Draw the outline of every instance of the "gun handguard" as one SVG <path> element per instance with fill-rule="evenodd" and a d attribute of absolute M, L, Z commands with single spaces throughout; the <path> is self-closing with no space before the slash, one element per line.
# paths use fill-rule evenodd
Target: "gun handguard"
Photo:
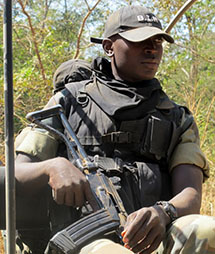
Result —
<path fill-rule="evenodd" d="M 65 115 L 61 105 L 57 105 L 47 109 L 30 113 L 25 117 L 37 125 L 47 130 L 51 133 L 58 136 L 67 146 L 71 154 L 73 163 L 82 171 L 85 173 L 91 187 L 92 191 L 97 199 L 100 210 L 88 215 L 55 234 L 49 242 L 49 246 L 60 253 L 69 253 L 74 254 L 90 241 L 102 236 L 107 233 L 112 232 L 117 232 L 120 238 L 120 227 L 124 225 L 127 215 L 120 197 L 111 181 L 102 173 L 97 171 L 97 167 L 95 163 L 90 161 L 86 153 L 72 129 Z M 43 119 L 54 116 L 60 116 L 63 125 L 67 133 L 67 136 L 50 126 L 40 121 Z"/>

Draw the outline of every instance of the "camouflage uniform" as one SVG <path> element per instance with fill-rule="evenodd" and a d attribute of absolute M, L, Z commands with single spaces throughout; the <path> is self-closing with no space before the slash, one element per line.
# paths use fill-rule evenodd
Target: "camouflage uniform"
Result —
<path fill-rule="evenodd" d="M 164 253 L 167 254 L 171 253 L 172 254 L 180 253 L 189 254 L 193 253 L 206 254 L 211 254 L 215 253 L 215 217 L 206 216 L 198 215 L 190 215 L 179 218 L 175 221 L 167 231 L 167 236 L 158 249 L 155 253 L 158 254 Z"/>
<path fill-rule="evenodd" d="M 158 249 L 152 253 L 154 254 L 192 254 L 196 253 L 203 254 L 215 254 L 215 217 L 206 216 L 200 215 L 187 215 L 189 216 L 184 216 L 176 220 L 169 228 L 166 233 L 166 237 L 160 245 Z M 124 247 L 110 241 L 111 240 L 103 239 L 102 240 L 98 240 L 88 245 L 81 250 L 80 254 L 123 254 L 128 253 L 132 254 L 133 252 L 124 248 Z"/>
<path fill-rule="evenodd" d="M 152 253 L 155 254 L 181 254 L 179 253 L 188 254 L 192 254 L 196 253 L 203 254 L 215 254 L 215 217 L 206 216 L 200 215 L 187 215 L 189 216 L 184 216 L 176 220 L 169 228 L 166 233 L 166 237 L 160 245 L 158 249 Z M 100 239 L 89 244 L 80 251 L 80 254 L 132 254 L 133 252 L 127 249 L 122 246 L 107 239 Z M 27 246 L 19 241 L 18 242 L 16 253 L 19 254 L 29 254 L 31 253 Z"/>

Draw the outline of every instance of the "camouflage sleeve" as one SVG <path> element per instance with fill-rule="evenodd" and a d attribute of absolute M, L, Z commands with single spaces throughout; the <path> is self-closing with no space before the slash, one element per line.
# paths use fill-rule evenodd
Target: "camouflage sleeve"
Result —
<path fill-rule="evenodd" d="M 44 160 L 55 157 L 57 152 L 58 146 L 58 141 L 46 131 L 43 130 L 38 128 L 32 127 L 31 127 L 26 134 L 26 135 L 22 141 L 16 148 L 16 153 L 23 153 L 39 158 L 40 160 Z"/>
<path fill-rule="evenodd" d="M 200 140 L 197 126 L 195 122 L 193 122 L 189 128 L 185 131 L 183 133 L 181 136 L 180 142 L 176 147 L 170 160 L 169 167 L 170 167 L 170 171 L 175 167 L 178 165 L 183 164 L 190 164 L 195 165 L 199 167 L 203 170 L 204 176 L 207 177 L 209 176 L 209 166 L 206 158 L 200 147 Z M 186 114 L 184 110 L 182 118 L 181 125 L 183 125 L 188 117 L 190 117 L 190 115 Z"/>
<path fill-rule="evenodd" d="M 46 130 L 39 128 L 33 125 L 32 126 L 24 128 L 21 133 L 17 136 L 15 143 L 16 150 L 16 154 L 21 153 L 22 153 L 36 157 L 40 159 L 40 160 L 44 160 L 52 158 L 56 156 L 58 150 L 59 140 L 58 140 Z M 57 129 L 62 131 L 62 127 L 61 124 L 58 119 L 54 118 L 48 118 L 50 119 L 45 119 L 46 123 Z M 58 93 L 52 97 L 45 107 L 45 108 L 50 107 L 58 103 L 61 97 L 61 92 Z"/>

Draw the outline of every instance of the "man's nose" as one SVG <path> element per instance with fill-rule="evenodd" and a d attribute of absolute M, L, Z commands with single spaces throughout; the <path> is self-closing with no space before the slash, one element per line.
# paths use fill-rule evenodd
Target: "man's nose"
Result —
<path fill-rule="evenodd" d="M 153 54 L 157 52 L 157 46 L 155 41 L 151 39 L 148 39 L 146 42 L 144 49 L 145 53 L 149 54 Z"/>
<path fill-rule="evenodd" d="M 150 48 L 146 48 L 145 50 L 144 48 L 144 52 L 147 54 L 155 54 L 157 51 L 157 49 Z"/>

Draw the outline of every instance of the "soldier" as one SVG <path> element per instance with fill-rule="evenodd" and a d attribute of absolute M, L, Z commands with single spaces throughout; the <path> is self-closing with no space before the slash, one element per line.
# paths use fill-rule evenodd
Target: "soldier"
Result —
<path fill-rule="evenodd" d="M 163 31 L 159 19 L 147 9 L 141 6 L 130 6 L 122 8 L 111 15 L 105 25 L 104 40 L 96 40 L 102 43 L 103 48 L 111 62 L 104 58 L 96 58 L 92 65 L 92 76 L 87 80 L 66 84 L 64 89 L 58 92 L 51 98 L 46 107 L 60 103 L 64 108 L 69 121 L 89 156 L 99 155 L 101 159 L 100 163 L 105 162 L 104 172 L 108 177 L 118 179 L 115 185 L 121 197 L 126 210 L 129 215 L 122 235 L 124 246 L 107 239 L 101 239 L 93 242 L 81 249 L 80 254 L 104 254 L 108 252 L 117 253 L 188 253 L 215 253 L 215 218 L 199 215 L 201 203 L 202 187 L 202 181 L 208 177 L 209 169 L 206 159 L 199 146 L 199 136 L 197 127 L 189 110 L 185 107 L 176 104 L 168 98 L 155 76 L 162 58 L 163 50 L 162 46 L 163 40 L 173 44 L 174 39 Z M 47 186 L 51 186 L 54 200 L 57 204 L 69 206 L 76 208 L 80 207 L 87 201 L 95 208 L 95 200 L 86 177 L 67 158 L 66 150 L 59 140 L 41 129 L 33 127 L 27 134 L 22 142 L 17 148 L 16 169 L 15 173 L 19 190 L 27 195 L 34 195 Z M 31 245 L 26 241 L 29 245 L 32 253 L 44 253 L 44 247 L 35 244 Z M 63 127 L 56 119 L 52 118 L 47 120 L 49 124 L 62 131 Z M 116 160 L 121 162 L 119 167 L 115 167 Z M 48 239 L 43 239 L 45 244 Z"/>

